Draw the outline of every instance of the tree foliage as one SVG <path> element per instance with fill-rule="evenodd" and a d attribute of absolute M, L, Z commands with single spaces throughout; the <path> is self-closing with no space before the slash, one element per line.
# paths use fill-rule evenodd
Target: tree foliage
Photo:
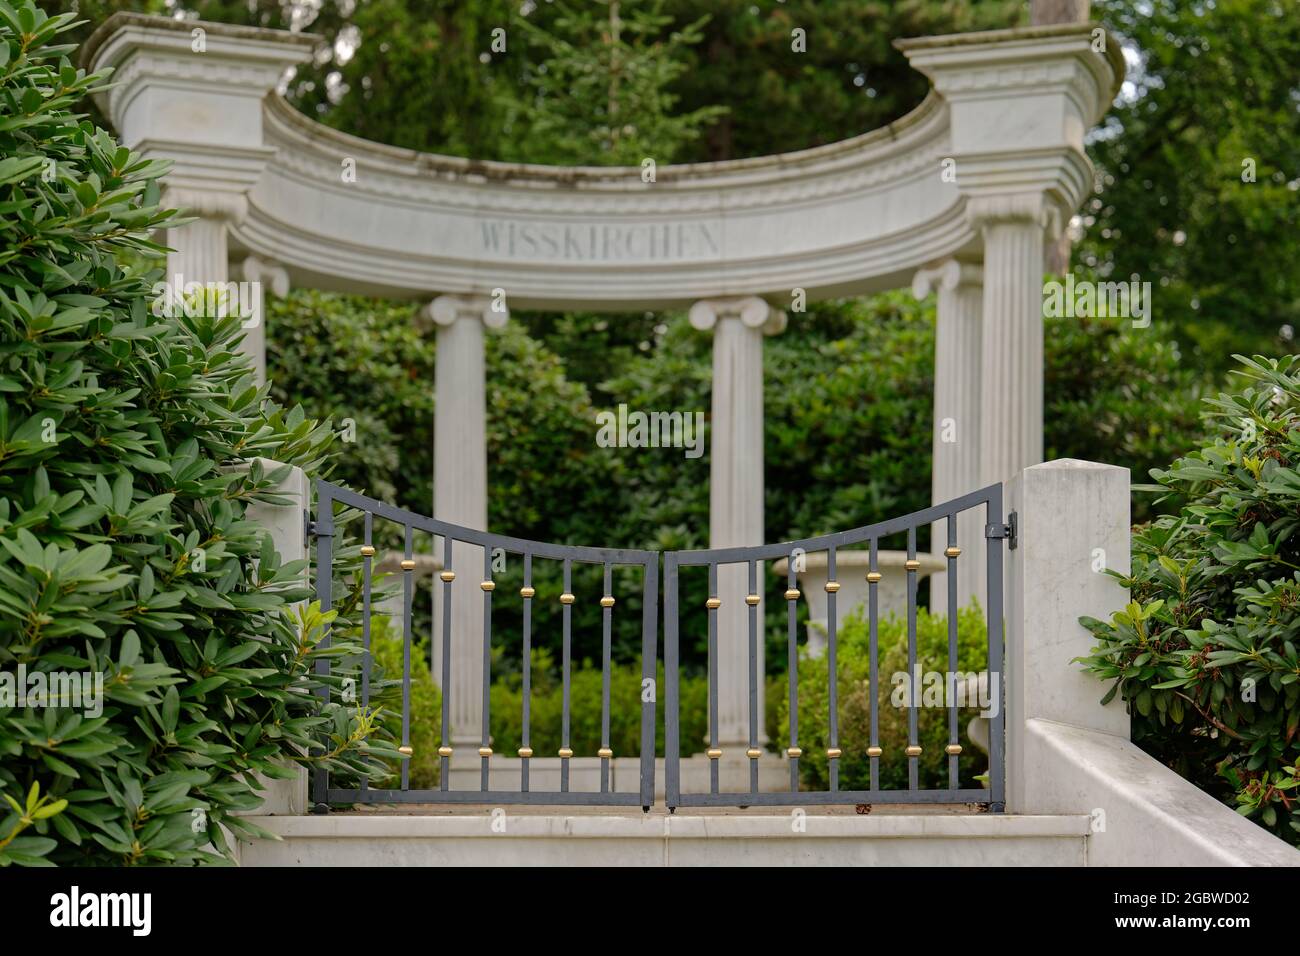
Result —
<path fill-rule="evenodd" d="M 312 670 L 328 615 L 290 605 L 307 597 L 302 562 L 282 563 L 266 532 L 244 514 L 252 502 L 282 503 L 271 491 L 283 476 L 252 461 L 258 455 L 315 470 L 333 439 L 329 426 L 267 401 L 237 351 L 240 317 L 183 312 L 172 319 L 150 310 L 160 249 L 147 236 L 172 218 L 157 202 L 164 165 L 143 159 L 71 112 L 72 103 L 104 82 L 70 65 L 71 46 L 57 43 L 72 15 L 47 18 L 29 2 L 15 9 L 0 1 L 0 304 L 0 664 L 11 696 L 0 700 L 0 786 L 9 806 L 0 822 L 0 863 L 158 864 L 208 861 L 227 848 L 225 832 L 248 836 L 258 831 L 236 815 L 261 803 L 255 773 L 284 777 L 292 760 L 360 774 L 377 767 L 368 751 L 384 752 L 371 716 L 319 704 Z M 18 700 L 15 685 L 23 670 L 50 683 L 61 673 L 102 679 L 100 704 Z"/>
<path fill-rule="evenodd" d="M 1300 434 L 1300 357 L 1240 359 L 1236 389 L 1209 402 L 1207 417 L 1216 437 L 1166 469 L 1153 471 L 1157 490 L 1178 507 L 1134 535 L 1131 575 L 1119 577 L 1131 591 L 1131 602 L 1108 622 L 1083 619 L 1099 641 L 1084 665 L 1100 679 L 1113 682 L 1103 701 L 1120 694 L 1133 716 L 1133 740 L 1185 776 L 1285 839 L 1300 846 L 1300 661 L 1296 638 L 1300 628 Z"/>

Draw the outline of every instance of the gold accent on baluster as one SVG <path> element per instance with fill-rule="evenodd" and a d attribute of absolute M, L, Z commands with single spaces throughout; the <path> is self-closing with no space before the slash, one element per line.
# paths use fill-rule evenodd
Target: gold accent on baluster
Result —
<path fill-rule="evenodd" d="M 405 745 L 398 748 L 398 752 L 406 756 L 413 756 L 413 749 L 410 745 Z"/>
<path fill-rule="evenodd" d="M 828 581 L 824 586 L 824 590 L 828 593 L 835 594 L 840 588 L 840 583 L 836 581 Z"/>
<path fill-rule="evenodd" d="M 873 758 L 879 758 L 883 753 L 882 747 L 876 746 L 869 746 L 866 752 L 868 757 Z"/>
<path fill-rule="evenodd" d="M 758 748 L 749 748 L 746 752 L 747 757 L 752 760 L 760 758 L 762 755 L 762 750 Z"/>
<path fill-rule="evenodd" d="M 916 559 L 907 559 L 904 565 L 906 571 L 912 572 L 920 570 L 920 562 Z"/>
<path fill-rule="evenodd" d="M 443 758 L 450 758 L 453 753 L 453 748 L 450 746 L 440 746 L 438 749 L 438 755 Z"/>
<path fill-rule="evenodd" d="M 417 563 L 412 559 L 403 559 L 400 564 L 402 571 L 410 571 L 415 569 Z"/>
<path fill-rule="evenodd" d="M 706 607 L 711 610 L 719 609 L 722 603 L 720 598 L 716 597 L 709 597 L 706 602 Z"/>
<path fill-rule="evenodd" d="M 842 750 L 837 747 L 835 748 L 828 748 L 826 752 L 829 759 L 839 759 L 842 755 Z"/>
<path fill-rule="evenodd" d="M 711 748 L 706 751 L 706 755 L 709 759 L 714 760 L 720 759 L 723 753 L 721 749 Z"/>
<path fill-rule="evenodd" d="M 757 594 L 750 594 L 746 596 L 746 604 L 750 606 L 757 606 L 761 600 L 761 596 Z"/>
<path fill-rule="evenodd" d="M 918 745 L 910 745 L 905 749 L 905 753 L 909 758 L 918 757 L 922 754 L 923 748 Z"/>
<path fill-rule="evenodd" d="M 798 600 L 800 596 L 800 591 L 794 587 L 785 591 L 784 597 L 787 601 L 794 600 Z"/>
<path fill-rule="evenodd" d="M 495 588 L 495 582 L 490 580 L 486 580 L 480 583 L 481 589 L 486 592 L 492 592 Z"/>
<path fill-rule="evenodd" d="M 533 757 L 533 751 L 531 747 L 521 747 L 518 751 L 518 756 L 525 759 Z"/>
<path fill-rule="evenodd" d="M 615 597 L 607 595 L 600 598 L 600 606 L 603 608 L 612 608 L 615 604 Z"/>
<path fill-rule="evenodd" d="M 957 546 L 949 546 L 944 550 L 944 555 L 949 558 L 958 558 L 962 552 L 961 548 Z"/>
<path fill-rule="evenodd" d="M 535 588 L 529 586 L 520 588 L 520 596 L 526 599 L 530 599 L 534 597 L 536 593 Z"/>
<path fill-rule="evenodd" d="M 796 759 L 802 756 L 802 749 L 798 747 L 791 747 L 786 749 L 786 756 L 789 758 Z"/>
<path fill-rule="evenodd" d="M 959 756 L 962 752 L 962 746 L 959 744 L 950 744 L 945 747 L 945 752 L 950 756 Z"/>
<path fill-rule="evenodd" d="M 869 571 L 865 579 L 871 584 L 878 584 L 882 579 L 882 574 L 878 571 Z"/>
<path fill-rule="evenodd" d="M 599 758 L 608 759 L 613 757 L 613 752 L 611 748 L 603 747 L 598 750 L 597 755 Z"/>
<path fill-rule="evenodd" d="M 366 557 L 373 557 L 376 553 L 375 547 L 368 545 L 362 545 L 360 551 L 361 556 Z"/>
<path fill-rule="evenodd" d="M 483 746 L 478 749 L 479 756 L 482 758 L 490 758 L 493 754 L 492 747 Z"/>
<path fill-rule="evenodd" d="M 572 749 L 567 747 L 561 747 L 558 752 L 558 756 L 563 759 L 572 758 L 574 753 Z"/>
<path fill-rule="evenodd" d="M 441 581 L 449 583 L 455 580 L 456 574 L 454 570 L 443 570 L 440 574 Z"/>
<path fill-rule="evenodd" d="M 575 600 L 575 596 L 571 593 L 566 592 L 561 594 L 559 599 L 561 604 L 568 605 L 574 604 Z"/>

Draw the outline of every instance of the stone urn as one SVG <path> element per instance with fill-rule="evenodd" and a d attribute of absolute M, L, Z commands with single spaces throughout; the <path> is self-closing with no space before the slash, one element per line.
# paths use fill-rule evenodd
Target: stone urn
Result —
<path fill-rule="evenodd" d="M 807 645 L 810 656 L 819 657 L 824 654 L 827 644 L 827 552 L 813 552 L 802 556 L 803 570 L 795 569 L 801 595 L 808 603 Z M 837 594 L 837 620 L 842 621 L 859 606 L 865 607 L 869 597 L 869 585 L 866 578 L 870 565 L 870 553 L 865 550 L 843 550 L 836 553 L 836 579 L 841 586 Z M 883 620 L 891 614 L 904 618 L 907 610 L 907 552 L 882 550 L 877 553 L 877 569 L 882 576 L 878 584 L 878 619 Z M 918 552 L 916 559 L 920 565 L 917 574 L 918 582 L 936 571 L 944 570 L 947 562 L 942 556 Z M 789 559 L 780 559 L 772 564 L 772 569 L 782 580 L 786 580 Z"/>

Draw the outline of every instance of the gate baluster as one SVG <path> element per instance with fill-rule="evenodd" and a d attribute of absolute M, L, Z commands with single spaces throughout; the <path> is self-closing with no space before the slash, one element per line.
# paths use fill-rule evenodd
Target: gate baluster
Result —
<path fill-rule="evenodd" d="M 919 682 L 917 677 L 917 577 L 919 562 L 916 557 L 916 530 L 914 525 L 908 529 L 906 569 L 907 575 L 908 682 L 909 687 L 908 736 L 909 743 L 906 752 L 908 759 L 909 790 L 917 790 L 919 786 L 919 757 L 922 751 L 918 737 L 918 703 L 916 699 Z"/>
<path fill-rule="evenodd" d="M 483 607 L 482 670 L 482 731 L 479 752 L 481 760 L 481 790 L 485 792 L 490 789 L 490 760 L 492 753 L 490 742 L 490 693 L 491 671 L 492 594 L 495 584 L 492 579 L 492 549 L 485 543 L 483 547 L 484 557 L 483 576 L 481 582 L 484 603 Z"/>
<path fill-rule="evenodd" d="M 799 760 L 801 753 L 798 743 L 798 655 L 797 632 L 797 604 L 800 593 L 796 585 L 796 559 L 793 551 L 787 560 L 787 588 L 784 595 L 787 605 L 787 629 L 789 720 L 790 743 L 786 753 L 790 764 L 790 791 L 797 791 L 799 787 Z"/>
<path fill-rule="evenodd" d="M 710 763 L 710 781 L 711 793 L 716 795 L 719 790 L 719 760 L 722 754 L 719 744 L 719 724 L 717 638 L 717 612 L 722 600 L 717 596 L 718 586 L 718 568 L 716 562 L 710 562 L 709 567 L 709 597 L 706 602 L 708 625 L 709 720 L 710 724 L 710 745 L 707 753 Z"/>
<path fill-rule="evenodd" d="M 524 558 L 523 585 L 520 592 L 523 604 L 522 613 L 522 719 L 521 746 L 517 754 L 521 759 L 521 791 L 526 793 L 529 789 L 530 758 L 534 755 L 531 747 L 530 720 L 531 673 L 531 616 L 532 600 L 535 595 L 535 590 L 532 586 L 532 554 L 525 552 Z"/>
<path fill-rule="evenodd" d="M 449 791 L 450 761 L 453 752 L 450 740 L 450 707 L 452 690 L 451 677 L 452 615 L 452 583 L 455 577 L 453 566 L 453 538 L 449 535 L 443 535 L 444 551 L 443 569 L 439 576 L 443 584 L 441 650 L 441 741 L 439 749 L 440 767 L 440 791 Z"/>
<path fill-rule="evenodd" d="M 962 751 L 958 737 L 958 718 L 956 692 L 956 683 L 958 663 L 958 598 L 957 557 L 962 553 L 956 542 L 957 530 L 957 517 L 955 513 L 948 516 L 947 533 L 948 542 L 944 552 L 947 559 L 948 652 L 948 677 L 945 683 L 945 691 L 951 695 L 948 705 L 949 715 L 949 741 L 945 750 L 948 756 L 949 789 L 954 790 L 958 789 L 959 757 Z"/>
<path fill-rule="evenodd" d="M 839 789 L 839 760 L 842 754 L 838 739 L 838 685 L 836 596 L 840 586 L 836 578 L 836 548 L 832 546 L 827 549 L 827 580 L 824 586 L 827 596 L 827 648 L 829 738 L 827 751 L 829 778 L 829 789 L 833 793 Z"/>
<path fill-rule="evenodd" d="M 365 713 L 369 713 L 371 663 L 371 612 L 372 560 L 376 552 L 372 544 L 372 534 L 373 516 L 368 510 L 364 516 L 364 543 L 360 550 L 363 560 L 363 619 L 362 623 L 364 652 L 362 666 L 362 708 Z M 362 776 L 360 783 L 360 789 L 364 797 L 369 789 L 368 777 Z"/>
<path fill-rule="evenodd" d="M 757 562 L 751 559 L 748 563 L 748 590 L 746 600 L 748 609 L 749 651 L 749 743 L 747 754 L 749 760 L 750 792 L 757 795 L 759 770 L 758 760 L 763 755 L 758 745 L 758 616 L 761 596 L 758 592 L 757 571 Z"/>
<path fill-rule="evenodd" d="M 873 792 L 879 790 L 879 762 L 882 750 L 879 744 L 879 724 L 878 717 L 879 695 L 878 660 L 878 586 L 882 576 L 878 569 L 878 540 L 872 537 L 870 545 L 869 570 L 867 576 L 869 596 L 869 680 L 870 740 L 867 752 L 869 758 L 870 788 Z"/>
<path fill-rule="evenodd" d="M 415 566 L 412 549 L 413 527 L 407 523 L 404 538 L 404 556 L 401 562 L 403 573 L 403 630 L 402 743 L 398 751 L 408 759 L 402 760 L 401 779 L 401 790 L 409 790 L 410 758 L 413 752 L 410 741 L 411 650 L 412 632 L 413 571 Z"/>
<path fill-rule="evenodd" d="M 567 793 L 569 789 L 569 761 L 573 754 L 570 744 L 570 704 L 571 624 L 571 608 L 575 599 L 571 591 L 571 559 L 565 558 L 563 564 L 563 592 L 560 597 L 562 608 L 562 736 L 559 754 L 561 761 L 561 792 Z"/>
<path fill-rule="evenodd" d="M 601 793 L 608 793 L 612 753 L 610 746 L 610 698 L 612 635 L 612 611 L 615 600 L 612 594 L 612 567 L 610 561 L 605 561 L 603 568 L 603 590 L 600 602 L 602 610 L 602 716 L 601 743 L 598 755 L 601 761 Z"/>

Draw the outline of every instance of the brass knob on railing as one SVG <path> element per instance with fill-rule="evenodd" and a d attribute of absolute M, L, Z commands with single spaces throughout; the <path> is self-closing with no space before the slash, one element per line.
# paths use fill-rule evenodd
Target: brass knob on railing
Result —
<path fill-rule="evenodd" d="M 945 752 L 950 756 L 959 756 L 962 752 L 962 746 L 959 744 L 950 744 L 945 747 Z"/>
<path fill-rule="evenodd" d="M 878 584 L 882 579 L 882 574 L 877 571 L 870 571 L 866 576 L 866 580 L 871 584 Z"/>
<path fill-rule="evenodd" d="M 955 559 L 955 558 L 959 557 L 962 552 L 961 548 L 957 546 L 950 546 L 945 549 L 944 553 L 946 557 Z"/>
<path fill-rule="evenodd" d="M 558 752 L 558 756 L 563 759 L 568 759 L 573 757 L 573 749 L 566 747 L 561 747 Z"/>
<path fill-rule="evenodd" d="M 839 759 L 842 755 L 842 750 L 837 747 L 835 748 L 828 748 L 826 752 L 829 759 Z"/>
<path fill-rule="evenodd" d="M 788 601 L 798 600 L 800 596 L 800 591 L 794 587 L 784 592 L 784 598 Z"/>
<path fill-rule="evenodd" d="M 802 750 L 798 747 L 789 747 L 786 751 L 786 756 L 792 759 L 796 759 L 802 756 Z"/>
<path fill-rule="evenodd" d="M 376 554 L 376 550 L 373 546 L 367 545 L 363 545 L 360 550 L 361 557 L 372 557 Z"/>
<path fill-rule="evenodd" d="M 530 586 L 525 586 L 520 589 L 520 596 L 525 599 L 530 599 L 534 597 L 536 593 L 535 589 Z"/>
<path fill-rule="evenodd" d="M 879 758 L 883 753 L 882 747 L 876 746 L 869 746 L 866 752 L 868 757 L 873 758 Z"/>
<path fill-rule="evenodd" d="M 450 758 L 453 753 L 453 748 L 450 746 L 440 746 L 438 749 L 438 755 L 442 758 Z"/>
<path fill-rule="evenodd" d="M 612 608 L 615 603 L 615 597 L 607 595 L 600 598 L 600 606 L 603 608 Z"/>
<path fill-rule="evenodd" d="M 416 566 L 416 562 L 412 559 L 407 558 L 401 561 L 400 566 L 403 571 L 410 571 L 414 570 Z"/>
<path fill-rule="evenodd" d="M 706 751 L 706 755 L 709 759 L 714 760 L 720 759 L 723 753 L 721 749 L 711 748 Z"/>
<path fill-rule="evenodd" d="M 453 581 L 456 576 L 455 571 L 450 569 L 448 570 L 443 570 L 440 574 L 441 581 L 449 583 Z"/>
<path fill-rule="evenodd" d="M 481 581 L 480 587 L 485 592 L 492 592 L 495 588 L 495 583 L 490 580 Z"/>
<path fill-rule="evenodd" d="M 909 572 L 914 572 L 920 570 L 920 561 L 916 559 L 907 559 L 904 564 L 905 569 Z"/>
<path fill-rule="evenodd" d="M 490 758 L 493 754 L 491 747 L 484 746 L 479 748 L 478 753 L 481 758 Z"/>
<path fill-rule="evenodd" d="M 602 759 L 609 759 L 613 757 L 613 752 L 611 748 L 603 747 L 597 751 L 597 756 Z"/>
<path fill-rule="evenodd" d="M 923 753 L 923 748 L 918 745 L 910 745 L 905 749 L 905 754 L 910 758 L 918 757 Z"/>
<path fill-rule="evenodd" d="M 518 757 L 525 759 L 533 757 L 533 751 L 531 747 L 521 747 L 518 751 Z"/>
<path fill-rule="evenodd" d="M 840 583 L 836 581 L 829 581 L 824 584 L 824 589 L 827 593 L 834 594 L 840 589 Z"/>
<path fill-rule="evenodd" d="M 562 605 L 572 605 L 575 601 L 575 596 L 571 593 L 566 592 L 561 594 L 559 600 Z"/>
<path fill-rule="evenodd" d="M 761 600 L 761 596 L 757 594 L 750 594 L 746 596 L 746 604 L 750 606 L 757 606 Z"/>
<path fill-rule="evenodd" d="M 720 598 L 716 597 L 709 597 L 706 602 L 706 607 L 711 610 L 719 609 L 722 603 Z"/>
<path fill-rule="evenodd" d="M 398 752 L 406 756 L 413 756 L 413 748 L 408 745 L 403 745 L 398 748 Z"/>
<path fill-rule="evenodd" d="M 760 758 L 762 755 L 762 750 L 758 748 L 749 748 L 746 752 L 747 757 L 752 760 Z"/>

